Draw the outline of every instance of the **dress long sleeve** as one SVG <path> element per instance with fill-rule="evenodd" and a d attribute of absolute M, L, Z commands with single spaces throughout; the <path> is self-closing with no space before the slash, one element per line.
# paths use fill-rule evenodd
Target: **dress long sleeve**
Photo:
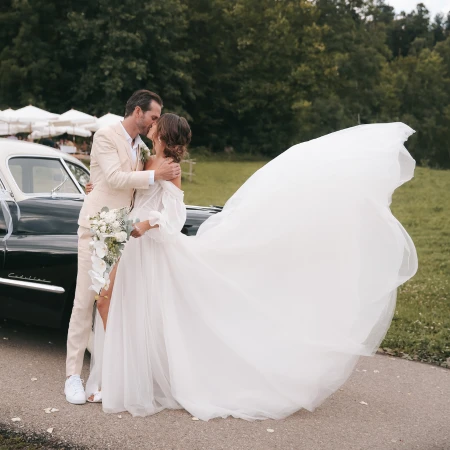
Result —
<path fill-rule="evenodd" d="M 172 240 L 176 237 L 183 227 L 186 221 L 186 208 L 183 200 L 184 198 L 184 192 L 176 187 L 172 182 L 164 182 L 163 186 L 162 203 L 162 208 L 160 211 L 154 210 L 149 212 L 148 219 L 151 226 L 159 225 L 158 227 L 150 229 L 145 235 L 158 242 L 167 242 Z"/>

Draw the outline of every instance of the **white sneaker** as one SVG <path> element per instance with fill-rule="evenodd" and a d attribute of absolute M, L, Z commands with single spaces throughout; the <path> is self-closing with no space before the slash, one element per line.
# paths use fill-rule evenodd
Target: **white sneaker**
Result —
<path fill-rule="evenodd" d="M 85 391 L 83 386 L 82 381 L 79 375 L 73 375 L 66 379 L 65 383 L 65 387 L 64 391 L 66 396 L 66 400 L 70 403 L 75 404 L 86 404 L 86 398 Z"/>

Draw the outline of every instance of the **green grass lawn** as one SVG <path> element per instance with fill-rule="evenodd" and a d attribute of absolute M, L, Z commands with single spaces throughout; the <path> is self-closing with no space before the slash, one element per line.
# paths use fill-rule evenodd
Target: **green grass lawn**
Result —
<path fill-rule="evenodd" d="M 412 359 L 445 365 L 450 354 L 450 171 L 440 171 L 417 167 L 415 179 L 397 190 L 393 199 L 392 210 L 411 236 L 416 246 L 419 257 L 419 271 L 413 279 L 400 288 L 394 320 L 382 346 L 388 353 Z M 194 181 L 190 183 L 184 179 L 185 203 L 195 205 L 222 205 L 250 175 L 265 164 L 265 162 L 208 162 L 202 161 L 196 165 Z"/>

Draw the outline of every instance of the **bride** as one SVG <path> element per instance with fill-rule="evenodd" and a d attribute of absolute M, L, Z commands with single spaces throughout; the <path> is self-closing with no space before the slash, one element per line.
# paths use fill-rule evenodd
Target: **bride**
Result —
<path fill-rule="evenodd" d="M 414 131 L 402 122 L 359 126 L 341 131 L 292 147 L 257 171 L 229 200 L 222 211 L 204 222 L 195 237 L 187 237 L 180 232 L 186 219 L 181 180 L 156 182 L 150 189 L 138 191 L 131 216 L 139 221 L 133 235 L 142 236 L 127 243 L 110 288 L 113 292 L 105 331 L 98 311 L 95 329 L 95 341 L 87 392 L 94 401 L 102 396 L 104 411 L 110 413 L 128 411 L 135 416 L 146 416 L 168 408 L 182 408 L 202 420 L 230 416 L 250 420 L 271 418 L 281 419 L 302 408 L 312 411 L 347 380 L 360 356 L 374 354 L 388 330 L 395 306 L 397 287 L 413 276 L 417 269 L 417 256 L 413 242 L 389 209 L 393 190 L 413 177 L 415 163 L 402 144 Z M 148 164 L 156 166 L 167 157 L 181 160 L 192 135 L 186 120 L 173 114 L 164 114 L 150 132 L 156 155 Z"/>

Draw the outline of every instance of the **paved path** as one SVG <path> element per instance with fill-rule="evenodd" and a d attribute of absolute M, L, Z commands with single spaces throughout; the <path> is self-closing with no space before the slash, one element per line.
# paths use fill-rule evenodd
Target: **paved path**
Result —
<path fill-rule="evenodd" d="M 380 355 L 361 359 L 354 374 L 342 388 L 313 413 L 301 411 L 284 420 L 278 421 L 247 422 L 235 419 L 218 419 L 207 422 L 195 421 L 184 411 L 165 411 L 152 417 L 134 418 L 125 412 L 122 416 L 104 414 L 98 404 L 76 406 L 67 404 L 63 392 L 65 349 L 65 337 L 59 332 L 4 322 L 0 322 L 0 424 L 7 424 L 12 428 L 46 434 L 46 429 L 53 428 L 53 439 L 94 449 L 203 450 L 381 450 L 391 449 L 420 450 L 450 450 L 450 370 Z M 47 414 L 43 410 L 50 407 L 57 408 L 58 412 Z M 21 417 L 21 422 L 11 422 L 12 417 Z"/>

